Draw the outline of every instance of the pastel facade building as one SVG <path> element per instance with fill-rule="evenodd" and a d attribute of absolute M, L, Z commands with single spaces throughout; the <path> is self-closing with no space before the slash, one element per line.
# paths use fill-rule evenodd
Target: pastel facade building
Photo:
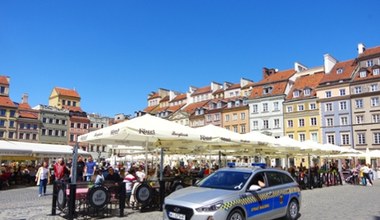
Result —
<path fill-rule="evenodd" d="M 358 66 L 355 70 L 350 85 L 352 113 L 353 140 L 353 145 L 355 149 L 362 150 L 371 149 L 369 150 L 380 149 L 380 47 L 377 47 L 366 49 L 363 44 L 358 44 L 358 50 L 359 54 L 356 60 Z"/>
<path fill-rule="evenodd" d="M 344 147 L 350 148 L 352 145 L 352 117 L 349 85 L 356 65 L 354 60 L 350 60 L 342 62 L 339 62 L 329 55 L 325 55 L 325 74 L 317 88 L 317 94 L 321 117 L 321 127 L 322 143 L 329 143 Z"/>
<path fill-rule="evenodd" d="M 17 136 L 18 140 L 25 142 L 39 142 L 40 138 L 39 133 L 41 125 L 39 119 L 39 111 L 37 110 L 32 109 L 28 102 L 28 94 L 24 94 L 22 97 L 22 101 L 21 102 L 18 106 L 19 117 L 17 119 L 17 123 L 18 127 L 17 132 Z"/>
<path fill-rule="evenodd" d="M 13 140 L 17 139 L 17 124 L 18 112 L 17 105 L 11 100 L 9 96 L 10 86 L 10 78 L 6 76 L 0 76 L 0 139 L 7 140 Z"/>

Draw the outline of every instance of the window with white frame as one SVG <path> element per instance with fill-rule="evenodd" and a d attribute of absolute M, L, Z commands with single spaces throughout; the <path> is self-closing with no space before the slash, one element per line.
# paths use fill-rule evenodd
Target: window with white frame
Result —
<path fill-rule="evenodd" d="M 269 121 L 267 120 L 263 120 L 263 128 L 265 129 L 269 129 Z"/>
<path fill-rule="evenodd" d="M 346 101 L 342 101 L 339 103 L 340 109 L 341 110 L 347 110 L 347 102 Z"/>
<path fill-rule="evenodd" d="M 274 111 L 279 111 L 279 102 L 275 102 L 273 103 Z"/>
<path fill-rule="evenodd" d="M 306 135 L 304 133 L 300 133 L 302 134 L 299 134 L 299 140 L 300 142 L 304 142 L 306 139 Z"/>
<path fill-rule="evenodd" d="M 325 106 L 325 111 L 333 111 L 332 103 L 326 103 Z"/>
<path fill-rule="evenodd" d="M 342 74 L 343 72 L 343 68 L 338 68 L 336 72 L 338 73 L 336 74 Z"/>
<path fill-rule="evenodd" d="M 252 113 L 258 113 L 258 106 L 259 105 L 256 104 L 252 105 Z"/>
<path fill-rule="evenodd" d="M 263 103 L 263 112 L 268 112 L 268 103 Z"/>
<path fill-rule="evenodd" d="M 299 119 L 299 127 L 304 127 L 305 126 L 305 122 L 304 119 Z"/>
<path fill-rule="evenodd" d="M 208 122 L 212 121 L 212 119 L 211 115 L 207 115 L 206 120 Z"/>
<path fill-rule="evenodd" d="M 371 92 L 379 91 L 378 90 L 378 84 L 372 84 L 371 87 Z"/>
<path fill-rule="evenodd" d="M 235 102 L 235 107 L 239 107 L 240 105 L 240 101 L 238 100 L 236 101 Z"/>
<path fill-rule="evenodd" d="M 372 122 L 375 123 L 380 123 L 380 114 L 373 114 L 372 117 Z"/>
<path fill-rule="evenodd" d="M 298 105 L 298 111 L 304 111 L 304 105 Z"/>
<path fill-rule="evenodd" d="M 380 132 L 374 132 L 373 135 L 373 143 L 376 144 L 380 144 Z"/>
<path fill-rule="evenodd" d="M 365 133 L 358 133 L 357 135 L 358 139 L 358 143 L 361 144 L 366 144 L 366 142 Z"/>
<path fill-rule="evenodd" d="M 364 122 L 364 115 L 357 115 L 356 118 L 356 124 L 363 124 Z"/>
<path fill-rule="evenodd" d="M 293 93 L 293 97 L 295 98 L 299 97 L 300 93 L 300 91 L 299 90 L 295 90 Z"/>
<path fill-rule="evenodd" d="M 311 126 L 317 126 L 317 118 L 316 117 L 312 117 L 311 119 L 310 117 L 310 122 Z"/>
<path fill-rule="evenodd" d="M 363 100 L 361 99 L 357 99 L 356 101 L 355 99 L 356 108 L 363 108 Z"/>
<path fill-rule="evenodd" d="M 304 88 L 304 95 L 306 96 L 310 96 L 311 94 L 311 89 L 310 88 L 306 88 L 305 90 Z"/>
<path fill-rule="evenodd" d="M 227 123 L 230 119 L 230 116 L 231 115 L 227 114 L 225 116 L 225 120 Z"/>
<path fill-rule="evenodd" d="M 349 134 L 347 134 L 343 133 L 342 135 L 341 133 L 341 141 L 342 145 L 350 145 L 350 141 Z"/>
<path fill-rule="evenodd" d="M 344 116 L 340 117 L 340 125 L 348 125 L 348 117 L 347 116 Z"/>
<path fill-rule="evenodd" d="M 362 93 L 362 87 L 360 86 L 358 86 L 354 88 L 354 90 L 355 94 L 359 94 Z"/>
<path fill-rule="evenodd" d="M 342 96 L 346 95 L 346 90 L 344 89 L 340 89 L 339 92 L 340 92 L 340 96 Z"/>
<path fill-rule="evenodd" d="M 380 69 L 378 68 L 374 69 L 373 70 L 373 75 L 380 75 Z"/>
<path fill-rule="evenodd" d="M 279 128 L 280 127 L 280 123 L 279 119 L 274 119 L 274 128 Z"/>
<path fill-rule="evenodd" d="M 288 128 L 292 128 L 293 126 L 293 120 L 287 120 L 287 122 Z"/>
<path fill-rule="evenodd" d="M 287 112 L 293 112 L 293 106 L 287 106 Z"/>
<path fill-rule="evenodd" d="M 331 96 L 331 91 L 326 91 L 325 93 L 325 97 L 328 98 L 332 97 Z"/>
<path fill-rule="evenodd" d="M 374 107 L 379 106 L 379 97 L 372 97 L 371 100 L 371 106 Z"/>
<path fill-rule="evenodd" d="M 233 121 L 239 120 L 238 119 L 238 114 L 237 113 L 233 113 Z"/>
<path fill-rule="evenodd" d="M 372 67 L 374 64 L 373 60 L 368 60 L 367 63 L 367 67 Z"/>
<path fill-rule="evenodd" d="M 289 138 L 294 139 L 294 134 L 288 134 L 288 136 Z"/>
<path fill-rule="evenodd" d="M 318 142 L 318 133 L 313 132 L 312 134 L 311 132 L 311 140 L 315 142 Z"/>
<path fill-rule="evenodd" d="M 335 135 L 333 134 L 327 134 L 327 143 L 334 144 L 335 144 Z"/>
<path fill-rule="evenodd" d="M 359 75 L 361 79 L 362 78 L 363 78 L 367 76 L 367 72 L 364 70 L 365 71 L 360 71 Z"/>
<path fill-rule="evenodd" d="M 311 111 L 312 110 L 315 110 L 316 108 L 316 103 L 310 103 L 309 107 Z"/>
<path fill-rule="evenodd" d="M 253 130 L 258 130 L 258 121 L 253 121 L 253 122 L 252 126 Z"/>
<path fill-rule="evenodd" d="M 236 133 L 238 133 L 238 126 L 237 125 L 233 125 L 233 131 Z"/>
<path fill-rule="evenodd" d="M 242 134 L 246 133 L 246 125 L 244 124 L 242 124 L 240 125 L 241 131 Z"/>
<path fill-rule="evenodd" d="M 241 115 L 240 119 L 241 117 L 241 120 L 245 120 L 245 115 L 246 115 L 243 111 L 240 115 Z"/>
<path fill-rule="evenodd" d="M 334 125 L 333 118 L 326 118 L 326 125 L 330 127 Z"/>
<path fill-rule="evenodd" d="M 216 121 L 219 121 L 220 119 L 220 114 L 215 114 L 214 118 L 215 118 Z"/>

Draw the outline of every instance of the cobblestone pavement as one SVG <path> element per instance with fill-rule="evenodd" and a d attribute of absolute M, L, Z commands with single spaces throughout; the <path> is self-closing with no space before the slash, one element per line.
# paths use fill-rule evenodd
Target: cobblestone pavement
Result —
<path fill-rule="evenodd" d="M 306 190 L 302 191 L 302 202 L 300 219 L 313 220 L 313 219 L 336 220 L 344 219 L 345 220 L 380 220 L 380 181 L 376 180 L 374 186 L 365 187 L 348 185 L 329 187 L 325 187 L 320 189 Z M 60 220 L 65 219 L 59 216 L 50 216 L 51 210 L 52 194 L 52 187 L 48 185 L 48 194 L 42 197 L 38 197 L 38 187 L 32 187 L 4 190 L 0 191 L 0 220 L 22 220 L 26 219 L 31 220 Z M 145 219 L 154 220 L 158 220 L 162 219 L 162 212 L 157 211 L 142 213 L 127 208 L 125 219 L 134 220 L 140 220 Z M 109 219 L 122 219 L 118 217 L 106 218 Z"/>

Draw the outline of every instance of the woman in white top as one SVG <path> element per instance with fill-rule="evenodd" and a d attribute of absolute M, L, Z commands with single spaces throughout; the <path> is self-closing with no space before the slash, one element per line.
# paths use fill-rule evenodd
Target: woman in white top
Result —
<path fill-rule="evenodd" d="M 49 182 L 50 184 L 50 171 L 49 171 L 47 162 L 43 162 L 43 165 L 39 168 L 37 172 L 35 182 L 36 180 L 38 187 L 39 185 L 39 197 L 46 194 L 46 187 Z"/>

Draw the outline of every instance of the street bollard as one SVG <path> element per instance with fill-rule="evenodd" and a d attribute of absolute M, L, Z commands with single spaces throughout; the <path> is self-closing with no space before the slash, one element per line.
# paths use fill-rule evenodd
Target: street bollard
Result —
<path fill-rule="evenodd" d="M 77 185 L 72 183 L 71 185 L 70 183 L 70 190 L 69 201 L 69 205 L 68 210 L 69 208 L 68 218 L 69 220 L 73 220 L 74 219 L 75 211 L 75 207 L 76 191 L 76 187 Z"/>
<path fill-rule="evenodd" d="M 126 198 L 126 193 L 125 182 L 122 182 L 120 185 L 121 189 L 120 187 L 119 194 L 120 192 L 119 197 L 119 208 L 120 214 L 119 212 L 119 217 L 124 217 L 125 202 Z"/>
<path fill-rule="evenodd" d="M 58 192 L 57 187 L 58 189 L 57 183 L 55 180 L 53 183 L 53 191 L 52 202 L 52 206 L 51 215 L 56 215 L 56 208 L 57 196 Z"/>

